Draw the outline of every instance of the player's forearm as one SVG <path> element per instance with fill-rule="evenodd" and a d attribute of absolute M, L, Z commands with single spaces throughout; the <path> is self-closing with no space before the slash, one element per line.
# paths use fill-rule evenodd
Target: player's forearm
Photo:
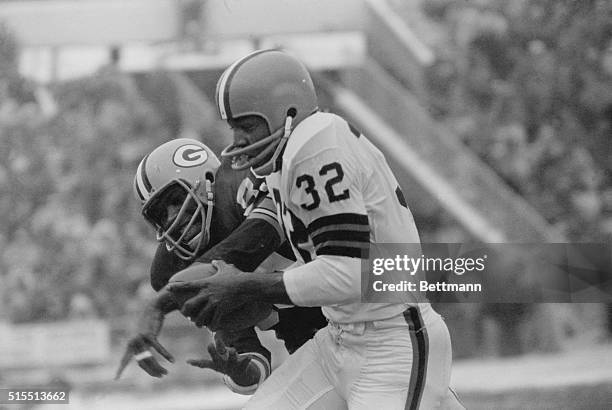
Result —
<path fill-rule="evenodd" d="M 213 260 L 221 260 L 229 264 L 232 264 L 241 270 L 250 272 L 254 270 L 270 255 L 280 246 L 280 237 L 275 227 L 266 220 L 257 218 L 244 220 L 245 221 L 225 239 L 210 249 L 202 256 L 197 260 L 201 262 L 209 262 Z"/>
<path fill-rule="evenodd" d="M 283 272 L 276 272 L 263 274 L 245 273 L 240 275 L 240 280 L 233 291 L 237 297 L 247 300 L 253 300 L 279 304 L 292 304 L 300 306 L 324 306 L 328 305 L 359 302 L 361 298 L 361 260 L 357 258 L 326 256 L 318 258 L 311 262 Z"/>
<path fill-rule="evenodd" d="M 138 333 L 144 334 L 148 334 L 157 336 L 160 332 L 163 325 L 165 315 L 177 309 L 177 307 L 170 293 L 164 290 L 162 290 L 157 294 L 155 298 L 148 303 L 143 312 L 139 321 L 138 328 Z"/>
<path fill-rule="evenodd" d="M 255 273 L 244 273 L 239 275 L 239 280 L 233 291 L 237 297 L 243 300 L 266 302 L 273 304 L 293 304 L 287 293 L 283 279 L 283 272 L 274 272 L 265 274 Z"/>
<path fill-rule="evenodd" d="M 165 288 L 158 292 L 154 300 L 152 301 L 151 306 L 152 310 L 154 308 L 159 311 L 165 315 L 173 311 L 179 309 L 172 294 Z"/>
<path fill-rule="evenodd" d="M 311 262 L 285 271 L 284 276 L 284 287 L 293 304 L 300 306 L 325 306 L 337 304 L 355 303 L 361 301 L 361 259 L 341 256 L 332 256 L 324 255 Z"/>
<path fill-rule="evenodd" d="M 189 266 L 189 262 L 182 260 L 173 252 L 166 249 L 165 243 L 160 243 L 157 249 L 153 260 L 151 264 L 150 273 L 150 279 L 151 285 L 156 292 L 159 292 L 168 282 L 173 275 L 183 269 Z"/>

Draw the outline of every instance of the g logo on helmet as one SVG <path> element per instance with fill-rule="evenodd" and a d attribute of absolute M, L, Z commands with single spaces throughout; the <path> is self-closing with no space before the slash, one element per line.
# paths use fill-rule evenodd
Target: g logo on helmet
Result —
<path fill-rule="evenodd" d="M 173 162 L 178 166 L 186 168 L 199 166 L 205 163 L 208 158 L 208 154 L 205 148 L 201 146 L 193 144 L 187 144 L 181 146 L 177 148 L 173 156 Z"/>

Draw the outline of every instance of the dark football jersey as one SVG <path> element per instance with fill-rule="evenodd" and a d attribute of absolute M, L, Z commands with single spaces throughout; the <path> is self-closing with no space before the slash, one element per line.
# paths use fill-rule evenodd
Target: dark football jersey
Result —
<path fill-rule="evenodd" d="M 279 246 L 284 240 L 281 229 L 276 218 L 274 202 L 268 193 L 263 179 L 254 177 L 250 170 L 238 171 L 231 169 L 230 161 L 223 161 L 217 173 L 214 188 L 215 201 L 208 244 L 201 249 L 196 261 L 208 263 L 213 260 L 221 260 L 234 265 L 242 271 L 253 271 L 270 255 L 276 250 L 283 256 L 292 258 L 292 253 L 289 246 Z M 272 327 L 279 339 L 283 340 L 288 351 L 292 353 L 313 336 L 316 331 L 327 324 L 320 308 L 293 307 L 279 310 L 279 323 Z M 192 263 L 181 259 L 166 249 L 165 243 L 160 243 L 151 266 L 151 284 L 156 291 L 161 290 L 175 273 L 188 267 Z M 270 359 L 270 353 L 260 343 L 253 328 L 238 332 L 224 332 L 222 338 L 226 344 L 235 348 L 239 352 L 257 352 Z"/>

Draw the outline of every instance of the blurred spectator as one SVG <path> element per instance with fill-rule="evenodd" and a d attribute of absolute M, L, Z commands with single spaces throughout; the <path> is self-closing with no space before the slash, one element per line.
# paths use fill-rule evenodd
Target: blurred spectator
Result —
<path fill-rule="evenodd" d="M 185 47 L 197 51 L 201 51 L 203 47 L 204 36 L 203 27 L 203 12 L 204 0 L 181 0 L 181 38 Z"/>
<path fill-rule="evenodd" d="M 499 34 L 505 33 L 508 29 L 508 21 L 499 11 L 493 2 L 485 0 L 476 0 L 474 1 L 453 1 L 446 9 L 444 15 L 447 24 L 451 27 L 451 31 L 453 35 L 453 42 L 455 46 L 462 50 L 466 50 L 475 37 L 484 32 Z"/>
<path fill-rule="evenodd" d="M 97 316 L 96 310 L 94 306 L 93 302 L 90 297 L 83 293 L 75 293 L 70 300 L 68 318 L 71 319 L 76 319 L 93 318 Z"/>

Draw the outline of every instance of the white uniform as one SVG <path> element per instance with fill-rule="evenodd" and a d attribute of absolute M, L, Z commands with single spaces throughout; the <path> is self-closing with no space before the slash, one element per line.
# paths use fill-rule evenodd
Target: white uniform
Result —
<path fill-rule="evenodd" d="M 302 121 L 291 134 L 283 155 L 281 171 L 267 177 L 266 182 L 273 195 L 277 208 L 277 213 L 300 264 L 286 271 L 283 278 L 288 295 L 297 306 L 321 306 L 330 324 L 284 362 L 260 388 L 246 407 L 259 409 L 340 408 L 360 409 L 449 408 L 446 401 L 456 403 L 448 388 L 450 376 L 451 349 L 448 331 L 442 319 L 429 305 L 409 300 L 405 303 L 361 303 L 361 262 L 366 256 L 371 243 L 419 243 L 419 237 L 412 217 L 397 182 L 380 151 L 363 136 L 353 130 L 341 117 L 327 113 L 316 113 Z"/>

